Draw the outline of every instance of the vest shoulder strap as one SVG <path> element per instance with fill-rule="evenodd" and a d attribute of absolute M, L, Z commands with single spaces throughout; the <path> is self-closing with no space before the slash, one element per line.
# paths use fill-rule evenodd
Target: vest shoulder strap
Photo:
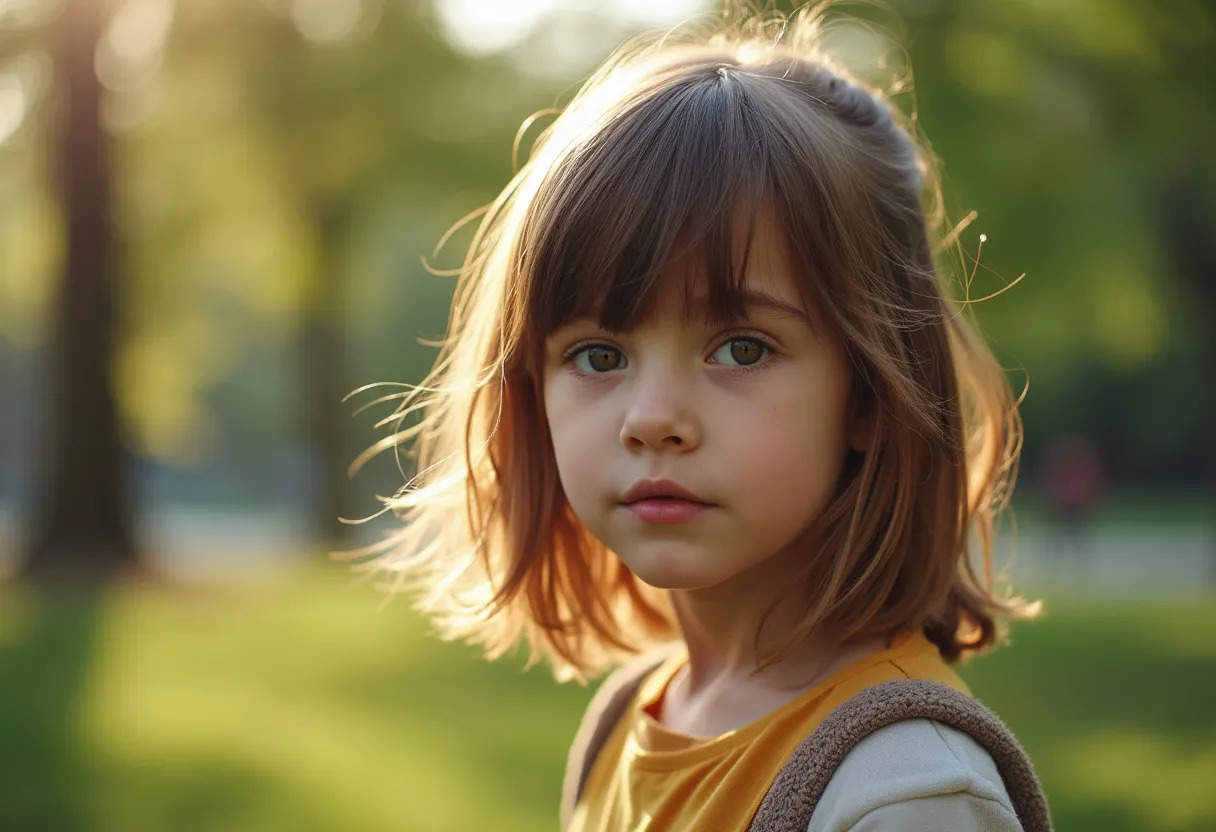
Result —
<path fill-rule="evenodd" d="M 674 652 L 679 644 L 673 643 L 650 650 L 612 672 L 599 687 L 583 717 L 568 755 L 562 789 L 561 811 L 561 829 L 568 827 L 576 804 L 584 789 L 591 768 L 612 731 L 622 716 L 644 679 Z"/>
<path fill-rule="evenodd" d="M 947 686 L 926 680 L 896 680 L 866 688 L 836 708 L 800 745 L 772 783 L 752 821 L 748 832 L 805 832 L 816 806 L 834 772 L 854 745 L 877 730 L 900 721 L 924 718 L 942 723 L 968 734 L 992 755 L 1024 832 L 1050 832 L 1052 827 L 1047 802 L 1030 761 L 1012 733 L 996 715 L 978 701 Z"/>

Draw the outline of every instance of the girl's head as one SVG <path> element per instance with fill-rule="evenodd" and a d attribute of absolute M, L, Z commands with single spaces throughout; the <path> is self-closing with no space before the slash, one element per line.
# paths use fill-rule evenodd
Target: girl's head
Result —
<path fill-rule="evenodd" d="M 421 410 L 422 421 L 391 436 L 385 447 L 414 439 L 419 475 L 389 503 L 408 521 L 375 561 L 423 589 L 422 603 L 451 635 L 469 636 L 499 654 L 523 637 L 565 676 L 596 672 L 631 651 L 675 633 L 667 590 L 702 590 L 746 579 L 805 611 L 774 658 L 808 637 L 851 638 L 922 627 L 950 660 L 995 641 L 997 616 L 1026 610 L 993 594 L 990 551 L 993 514 L 1006 497 L 1019 446 L 1019 423 L 1003 372 L 948 299 L 935 267 L 924 203 L 937 195 L 931 165 L 887 100 L 836 69 L 814 48 L 818 17 L 786 22 L 784 38 L 653 39 L 628 45 L 603 67 L 540 138 L 528 161 L 483 218 L 461 273 L 448 338 L 432 376 L 403 400 L 402 417 Z M 656 477 L 676 482 L 709 506 L 686 524 L 648 524 L 624 504 Z M 984 568 L 977 578 L 968 549 L 973 531 Z"/>

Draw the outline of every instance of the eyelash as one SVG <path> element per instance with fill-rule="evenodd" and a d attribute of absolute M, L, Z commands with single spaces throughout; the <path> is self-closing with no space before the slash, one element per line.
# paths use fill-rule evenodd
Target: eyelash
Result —
<path fill-rule="evenodd" d="M 769 339 L 752 332 L 735 332 L 724 337 L 712 352 L 717 352 L 721 347 L 734 341 L 744 340 L 753 341 L 761 345 L 767 352 L 756 364 L 739 366 L 728 366 L 727 369 L 733 373 L 744 374 L 766 369 L 771 365 L 776 349 Z M 611 370 L 600 373 L 586 374 L 572 366 L 575 359 L 580 353 L 592 347 L 601 346 L 622 352 L 616 347 L 597 340 L 589 340 L 575 343 L 561 355 L 561 364 L 580 377 L 592 377 L 610 374 Z"/>

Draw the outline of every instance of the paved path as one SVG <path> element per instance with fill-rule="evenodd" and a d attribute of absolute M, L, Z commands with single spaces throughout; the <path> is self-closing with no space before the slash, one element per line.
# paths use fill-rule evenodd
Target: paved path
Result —
<path fill-rule="evenodd" d="M 1110 597 L 1157 595 L 1216 595 L 1216 525 L 1179 527 L 1104 526 L 1079 534 L 1057 534 L 1044 527 L 1021 525 L 1016 540 L 1005 539 L 998 544 L 998 563 L 1007 562 L 1011 554 L 1014 586 L 1019 593 L 1071 594 Z M 172 509 L 145 516 L 140 523 L 141 536 L 161 567 L 186 579 L 212 579 L 233 575 L 270 577 L 301 562 L 301 553 L 310 550 L 304 532 L 308 525 L 301 514 L 285 510 L 243 514 Z M 0 508 L 0 574 L 11 569 L 19 540 L 14 518 Z M 368 542 L 375 540 L 375 529 L 361 527 Z M 374 528 L 389 528 L 392 522 L 387 520 Z"/>
<path fill-rule="evenodd" d="M 1017 592 L 1067 592 L 1071 594 L 1119 597 L 1153 595 L 1216 595 L 1216 526 L 1158 527 L 1108 525 L 1066 535 L 1045 527 L 1021 526 L 1015 539 L 998 541 L 997 561 L 1009 563 Z"/>

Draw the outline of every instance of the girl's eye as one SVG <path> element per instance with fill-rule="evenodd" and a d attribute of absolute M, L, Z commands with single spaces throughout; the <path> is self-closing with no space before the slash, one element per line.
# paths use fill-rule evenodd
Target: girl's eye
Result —
<path fill-rule="evenodd" d="M 713 355 L 714 362 L 730 366 L 737 366 L 744 367 L 756 364 L 769 352 L 769 348 L 765 343 L 755 338 L 742 337 L 730 339 L 715 351 Z"/>
<path fill-rule="evenodd" d="M 592 344 L 574 348 L 568 353 L 564 360 L 573 364 L 578 372 L 585 375 L 603 374 L 626 367 L 628 362 L 621 350 L 602 344 Z M 735 337 L 724 342 L 711 356 L 711 363 L 740 368 L 749 368 L 760 364 L 771 351 L 768 344 L 756 337 Z"/>
<path fill-rule="evenodd" d="M 620 351 L 604 345 L 591 345 L 577 350 L 570 357 L 581 372 L 592 374 L 608 372 L 625 366 L 625 359 Z"/>

